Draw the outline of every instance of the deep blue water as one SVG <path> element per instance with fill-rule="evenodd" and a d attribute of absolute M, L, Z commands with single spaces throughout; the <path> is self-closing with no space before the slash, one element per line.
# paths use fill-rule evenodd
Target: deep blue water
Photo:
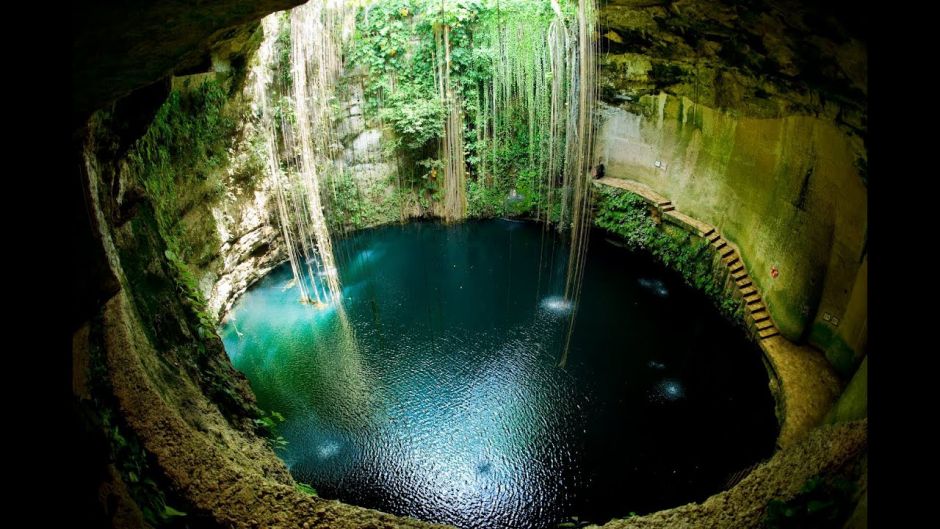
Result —
<path fill-rule="evenodd" d="M 234 365 L 248 376 L 262 408 L 285 415 L 280 432 L 289 443 L 280 453 L 298 481 L 310 483 L 323 497 L 465 528 L 546 528 L 573 514 L 596 522 L 701 500 L 722 489 L 730 474 L 772 454 L 777 427 L 760 350 L 718 314 L 708 300 L 649 258 L 614 245 L 603 232 L 592 233 L 582 295 L 567 363 L 559 367 L 570 308 L 562 299 L 567 247 L 553 234 L 532 223 L 496 220 L 458 224 L 418 223 L 367 230 L 334 242 L 343 288 L 343 307 L 316 308 L 298 303 L 288 264 L 279 267 L 242 296 L 221 334 Z"/>

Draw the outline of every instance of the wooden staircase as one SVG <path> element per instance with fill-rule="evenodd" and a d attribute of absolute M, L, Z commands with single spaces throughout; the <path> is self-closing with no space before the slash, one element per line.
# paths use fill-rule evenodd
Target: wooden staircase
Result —
<path fill-rule="evenodd" d="M 750 330 L 760 339 L 765 339 L 780 334 L 771 320 L 758 290 L 751 280 L 746 268 L 737 251 L 724 239 L 720 235 L 712 226 L 702 234 L 709 243 L 719 254 L 724 265 L 728 267 L 729 271 L 742 298 L 745 309 L 745 322 Z"/>
<path fill-rule="evenodd" d="M 780 333 L 774 324 L 758 290 L 752 281 L 736 248 L 728 241 L 724 239 L 714 227 L 682 213 L 676 209 L 672 202 L 641 183 L 622 179 L 616 179 L 607 177 L 595 181 L 596 184 L 619 188 L 635 193 L 658 209 L 663 219 L 688 230 L 704 238 L 720 256 L 723 264 L 727 266 L 744 303 L 745 323 L 749 331 L 760 340 L 775 336 Z"/>

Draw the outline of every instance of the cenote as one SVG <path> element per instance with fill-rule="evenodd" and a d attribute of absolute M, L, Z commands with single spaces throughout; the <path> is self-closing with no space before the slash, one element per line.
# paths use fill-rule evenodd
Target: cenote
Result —
<path fill-rule="evenodd" d="M 791 0 L 220 0 L 189 2 L 85 2 L 68 16 L 68 83 L 47 83 L 72 109 L 55 112 L 69 128 L 57 182 L 69 198 L 60 211 L 70 240 L 66 306 L 50 316 L 66 320 L 71 347 L 67 431 L 55 460 L 77 464 L 69 473 L 65 527 L 181 529 L 492 529 L 769 529 L 800 528 L 868 529 L 868 238 L 868 125 L 867 17 L 856 4 Z"/>
<path fill-rule="evenodd" d="M 545 528 L 574 516 L 596 522 L 698 501 L 725 488 L 731 475 L 772 455 L 778 426 L 760 349 L 716 311 L 711 301 L 650 257 L 621 247 L 614 236 L 595 229 L 590 236 L 583 287 L 567 358 L 562 362 L 571 306 L 563 298 L 568 247 L 554 231 L 534 222 L 487 220 L 453 224 L 418 222 L 357 231 L 335 242 L 334 250 L 342 288 L 341 301 L 322 307 L 301 303 L 288 263 L 274 269 L 240 298 L 220 332 L 234 366 L 248 377 L 262 409 L 285 416 L 277 431 L 288 442 L 278 451 L 297 481 L 311 484 L 322 497 L 464 528 Z"/>

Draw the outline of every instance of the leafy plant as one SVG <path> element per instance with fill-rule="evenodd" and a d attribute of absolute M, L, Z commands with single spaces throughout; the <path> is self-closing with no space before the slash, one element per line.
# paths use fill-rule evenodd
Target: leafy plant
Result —
<path fill-rule="evenodd" d="M 254 421 L 259 430 L 266 436 L 270 445 L 275 449 L 281 449 L 286 447 L 288 442 L 278 431 L 279 427 L 285 420 L 284 416 L 278 412 L 274 411 L 267 413 L 262 410 L 259 415 Z"/>
<path fill-rule="evenodd" d="M 555 15 L 549 0 L 393 0 L 362 7 L 357 16 L 357 34 L 347 55 L 347 68 L 367 70 L 364 111 L 367 120 L 384 122 L 392 134 L 392 153 L 403 172 L 400 186 L 414 191 L 423 208 L 441 198 L 443 161 L 440 150 L 447 110 L 440 94 L 443 81 L 436 75 L 446 56 L 449 84 L 463 109 L 465 126 L 463 141 L 467 170 L 468 213 L 472 216 L 524 215 L 547 210 L 548 197 L 543 184 L 548 177 L 547 149 L 563 152 L 562 147 L 549 145 L 549 130 L 534 123 L 546 123 L 550 106 L 549 77 L 543 71 L 546 59 L 546 36 Z M 560 0 L 566 22 L 574 22 L 576 1 Z M 504 203 L 511 189 L 516 189 L 523 199 Z M 446 29 L 449 54 L 442 46 L 441 34 Z M 534 92 L 522 87 L 539 86 Z"/>
<path fill-rule="evenodd" d="M 727 295 L 723 286 L 717 279 L 713 269 L 713 256 L 704 240 L 687 233 L 674 234 L 659 228 L 653 221 L 649 204 L 640 196 L 625 190 L 605 188 L 598 189 L 597 211 L 595 218 L 596 225 L 622 237 L 629 247 L 651 253 L 666 265 L 678 271 L 687 283 L 709 296 L 721 312 L 732 321 L 741 322 L 742 308 L 740 302 Z"/>
<path fill-rule="evenodd" d="M 468 204 L 468 213 L 470 217 L 481 218 L 486 218 L 499 217 L 505 214 L 506 193 L 500 188 L 494 186 L 488 187 L 477 181 L 469 181 L 467 194 Z"/>
<path fill-rule="evenodd" d="M 395 93 L 389 100 L 387 107 L 380 112 L 381 117 L 391 124 L 398 137 L 398 145 L 413 151 L 422 151 L 431 142 L 441 138 L 444 128 L 443 124 L 446 114 L 444 106 L 433 94 L 411 85 Z"/>
<path fill-rule="evenodd" d="M 395 192 L 393 179 L 364 179 L 359 181 L 348 171 L 342 171 L 329 176 L 325 214 L 329 226 L 335 231 L 345 232 L 350 229 L 359 229 L 395 221 L 400 217 L 402 195 Z"/>
<path fill-rule="evenodd" d="M 215 332 L 213 319 L 209 316 L 207 303 L 198 287 L 198 283 L 188 266 L 172 250 L 168 249 L 163 253 L 174 270 L 177 285 L 180 293 L 183 297 L 184 301 L 193 311 L 199 321 L 197 329 L 200 338 L 207 338 Z"/>
<path fill-rule="evenodd" d="M 146 451 L 135 436 L 127 432 L 112 413 L 110 407 L 104 407 L 101 411 L 100 417 L 109 442 L 112 460 L 134 500 L 140 508 L 145 520 L 152 526 L 163 527 L 176 518 L 187 516 L 187 513 L 174 508 L 168 504 L 163 490 L 151 476 L 152 472 Z"/>

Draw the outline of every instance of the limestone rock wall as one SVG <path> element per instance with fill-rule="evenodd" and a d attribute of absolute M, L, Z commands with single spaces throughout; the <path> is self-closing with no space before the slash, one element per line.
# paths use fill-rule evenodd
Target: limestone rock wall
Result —
<path fill-rule="evenodd" d="M 866 311 L 847 311 L 865 255 L 867 232 L 867 190 L 853 163 L 856 154 L 842 132 L 830 122 L 812 117 L 757 118 L 735 117 L 686 99 L 661 93 L 658 97 L 642 96 L 640 113 L 610 105 L 602 108 L 596 156 L 606 167 L 607 176 L 641 181 L 671 199 L 678 209 L 717 227 L 727 238 L 738 245 L 780 332 L 793 341 L 811 337 L 814 325 L 858 325 Z M 773 267 L 780 273 L 775 279 L 770 273 Z"/>
<path fill-rule="evenodd" d="M 335 117 L 334 126 L 336 142 L 333 151 L 334 174 L 325 187 L 328 214 L 335 231 L 344 232 L 351 229 L 359 229 L 402 220 L 415 216 L 402 207 L 403 202 L 399 190 L 399 170 L 398 163 L 388 145 L 390 139 L 381 122 L 366 117 L 363 108 L 365 104 L 363 90 L 365 79 L 361 71 L 349 70 L 344 73 L 337 95 L 340 100 L 340 111 Z"/>
<path fill-rule="evenodd" d="M 259 125 L 247 116 L 240 137 L 233 146 L 225 180 L 225 193 L 212 202 L 203 205 L 196 215 L 212 217 L 208 224 L 214 225 L 221 243 L 211 260 L 199 270 L 200 287 L 207 299 L 213 316 L 222 319 L 241 294 L 254 283 L 287 258 L 276 208 L 274 181 L 267 172 L 251 165 L 253 143 L 258 137 L 254 129 Z M 387 153 L 385 146 L 387 139 L 380 124 L 367 121 L 363 115 L 361 78 L 349 73 L 345 78 L 342 89 L 338 93 L 340 104 L 334 123 L 335 138 L 332 147 L 333 167 L 331 173 L 322 176 L 321 195 L 336 238 L 348 231 L 400 220 L 403 216 L 397 191 L 397 164 Z M 242 96 L 251 99 L 250 90 Z"/>
<path fill-rule="evenodd" d="M 640 181 L 672 200 L 678 209 L 717 227 L 728 239 L 737 244 L 780 332 L 790 340 L 807 341 L 823 349 L 833 366 L 849 376 L 862 359 L 867 340 L 867 53 L 862 29 L 851 15 L 825 6 L 808 6 L 784 0 L 749 3 L 639 0 L 611 0 L 602 4 L 600 15 L 600 88 L 602 101 L 598 113 L 596 160 L 605 164 L 607 176 Z"/>
<path fill-rule="evenodd" d="M 220 202 L 207 207 L 203 214 L 212 216 L 222 244 L 211 267 L 203 271 L 199 286 L 206 297 L 212 315 L 217 318 L 223 317 L 242 293 L 286 258 L 283 240 L 275 214 L 272 181 L 263 179 L 256 190 L 235 186 L 229 187 Z"/>
<path fill-rule="evenodd" d="M 344 73 L 336 94 L 340 102 L 338 114 L 334 118 L 335 143 L 333 149 L 333 175 L 327 179 L 324 188 L 327 215 L 334 231 L 339 233 L 426 216 L 441 216 L 440 204 L 418 196 L 422 191 L 409 188 L 402 174 L 407 172 L 394 153 L 392 134 L 380 119 L 367 116 L 363 109 L 365 102 L 363 93 L 368 74 L 360 69 L 349 68 Z"/>

